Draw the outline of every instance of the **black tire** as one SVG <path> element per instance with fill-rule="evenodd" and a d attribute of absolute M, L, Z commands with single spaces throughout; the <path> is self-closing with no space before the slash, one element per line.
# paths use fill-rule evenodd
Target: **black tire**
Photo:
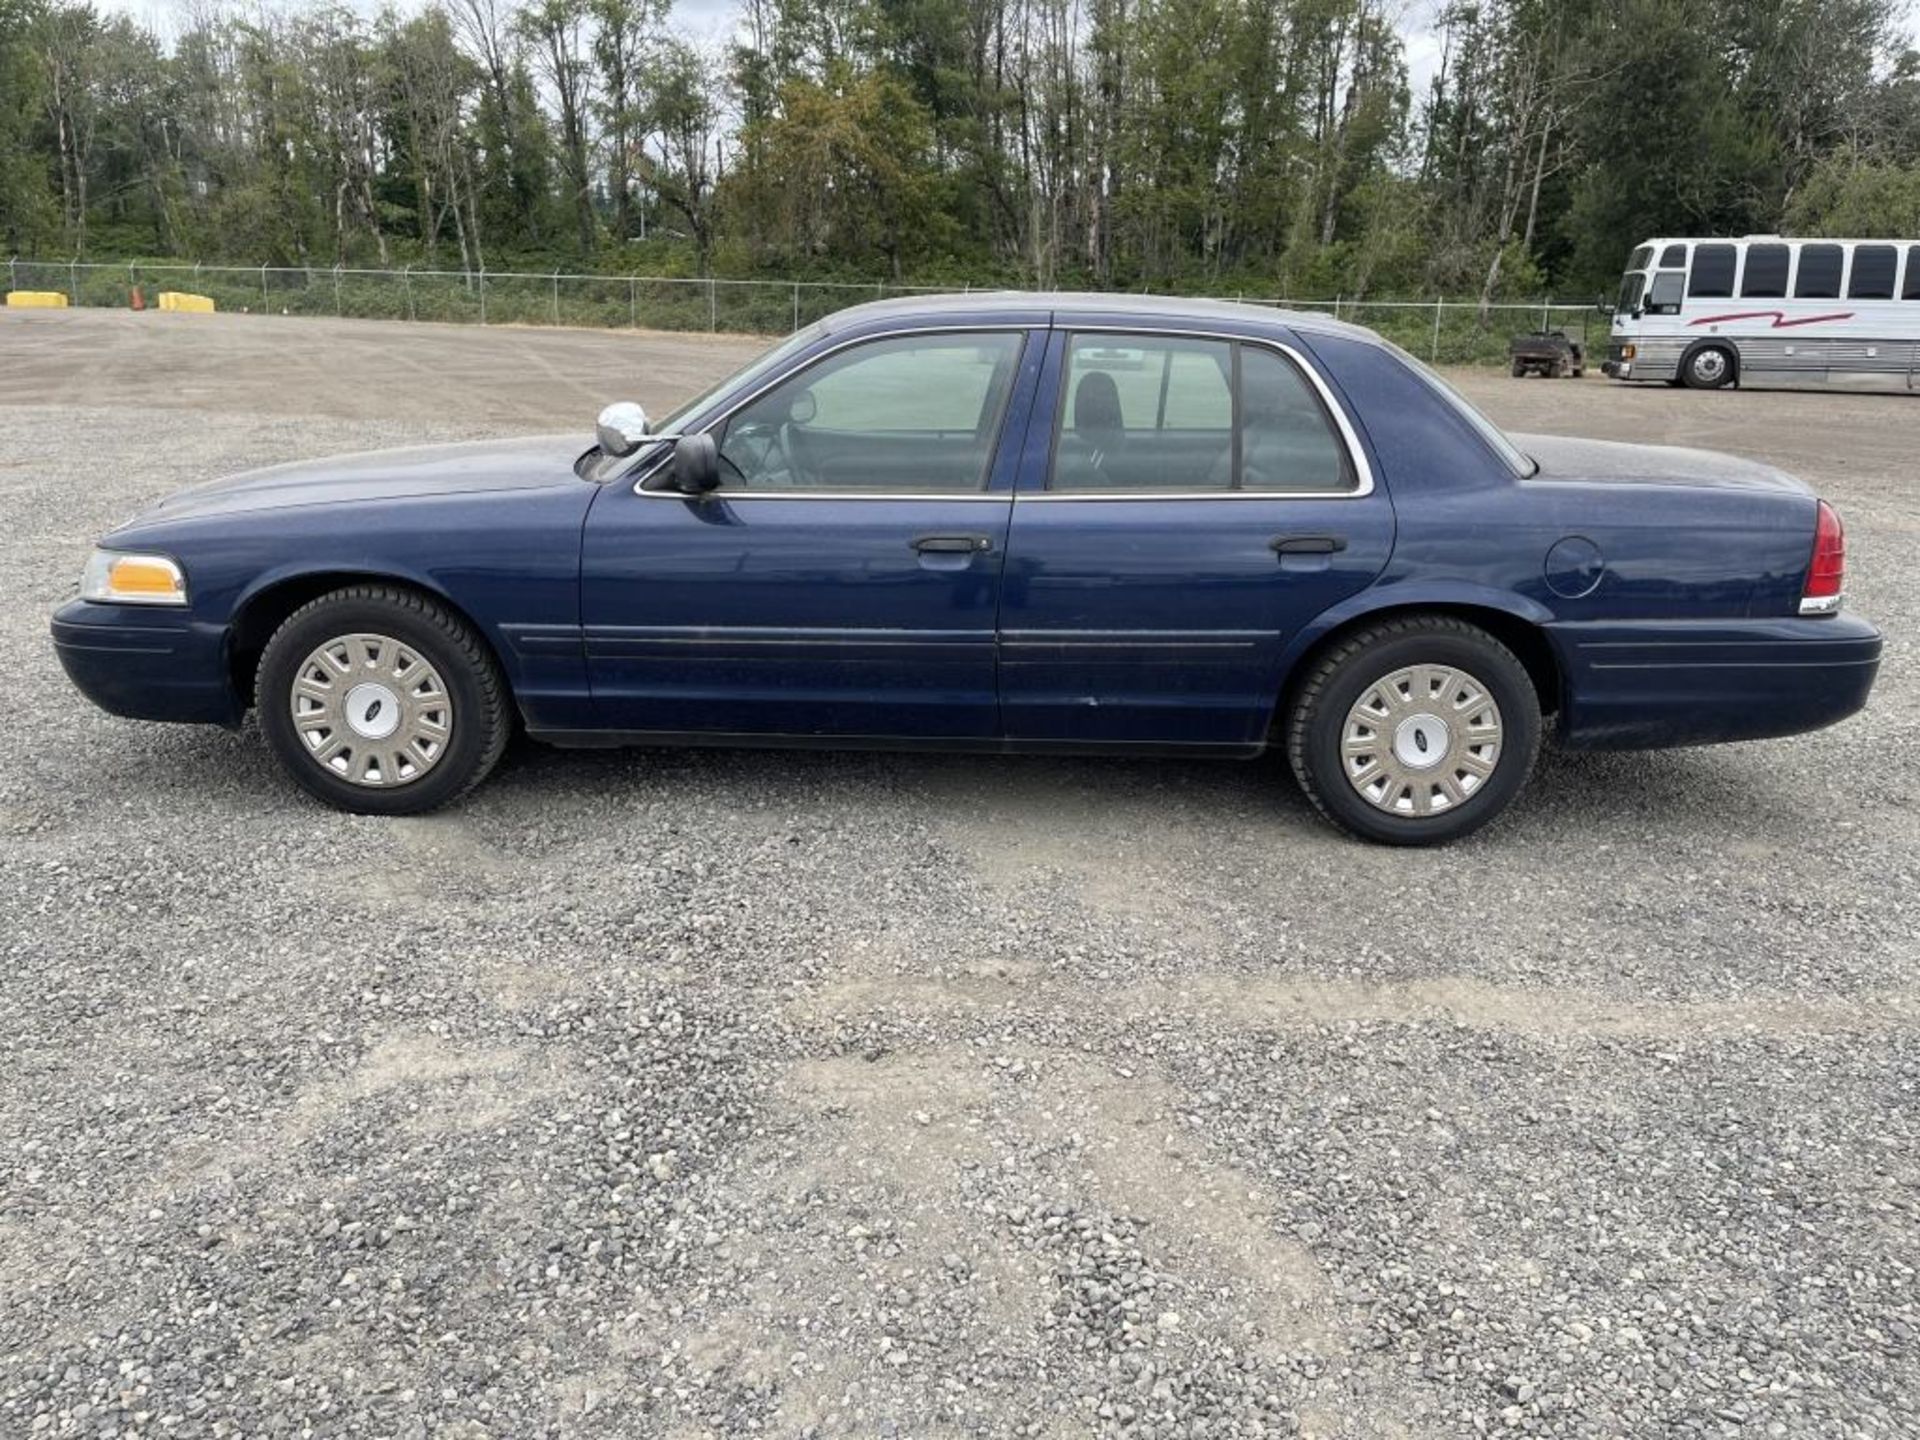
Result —
<path fill-rule="evenodd" d="M 1317 660 L 1297 690 L 1286 728 L 1288 758 L 1307 797 L 1328 819 L 1357 836 L 1381 843 L 1410 846 L 1442 844 L 1468 835 L 1498 816 L 1524 787 L 1537 755 L 1541 736 L 1540 702 L 1526 669 L 1508 648 L 1483 630 L 1450 616 L 1430 615 L 1398 618 L 1367 627 L 1342 639 Z M 1461 801 L 1440 812 L 1416 817 L 1392 814 L 1370 802 L 1348 781 L 1342 756 L 1342 735 L 1349 712 L 1371 687 L 1408 666 L 1431 664 L 1458 668 L 1475 678 L 1499 708 L 1502 734 L 1492 773 Z"/>
<path fill-rule="evenodd" d="M 513 729 L 508 691 L 491 651 L 464 621 L 431 598 L 404 588 L 369 583 L 334 591 L 300 608 L 280 626 L 266 646 L 256 677 L 256 705 L 264 735 L 290 777 L 311 795 L 340 810 L 371 815 L 416 815 L 454 802 L 479 784 L 497 764 Z M 301 666 L 316 649 L 337 637 L 359 634 L 386 636 L 415 652 L 438 673 L 451 704 L 452 720 L 443 749 L 418 778 L 377 788 L 355 783 L 320 764 L 301 737 L 291 710 L 293 688 Z"/>
<path fill-rule="evenodd" d="M 1737 362 L 1732 350 L 1720 345 L 1706 345 L 1689 352 L 1682 363 L 1681 378 L 1686 387 L 1700 389 L 1721 389 L 1733 381 Z"/>
<path fill-rule="evenodd" d="M 1512 378 L 1523 378 L 1526 374 L 1527 368 L 1523 361 L 1515 360 L 1510 363 L 1510 370 Z"/>

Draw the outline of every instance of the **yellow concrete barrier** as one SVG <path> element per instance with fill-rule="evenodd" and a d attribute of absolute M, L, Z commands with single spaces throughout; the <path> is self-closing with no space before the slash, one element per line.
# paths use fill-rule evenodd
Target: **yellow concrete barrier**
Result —
<path fill-rule="evenodd" d="M 158 308 L 162 311 L 197 313 L 215 313 L 215 302 L 211 297 L 181 292 L 161 292 L 157 298 Z"/>
<path fill-rule="evenodd" d="M 7 294 L 6 303 L 9 308 L 68 308 L 70 298 L 63 292 L 41 292 L 14 290 Z"/>

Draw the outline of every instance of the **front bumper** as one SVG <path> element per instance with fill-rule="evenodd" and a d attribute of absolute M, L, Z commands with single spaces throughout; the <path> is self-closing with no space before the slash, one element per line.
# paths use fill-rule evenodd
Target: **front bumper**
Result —
<path fill-rule="evenodd" d="M 112 714 L 134 719 L 238 725 L 246 709 L 229 682 L 224 627 L 195 622 L 187 612 L 74 600 L 58 609 L 50 623 L 55 652 L 68 676 L 88 699 Z"/>
<path fill-rule="evenodd" d="M 1865 704 L 1877 673 L 1882 647 L 1880 632 L 1866 620 L 1844 612 L 1827 617 L 1685 622 L 1594 622 L 1548 626 L 1567 685 L 1560 730 L 1563 742 L 1575 748 L 1640 749 L 1776 737 L 1823 728 L 1858 712 Z"/>

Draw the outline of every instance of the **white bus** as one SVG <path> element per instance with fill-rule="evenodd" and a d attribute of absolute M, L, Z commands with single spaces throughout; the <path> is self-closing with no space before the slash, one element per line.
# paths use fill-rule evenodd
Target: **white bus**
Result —
<path fill-rule="evenodd" d="M 1618 380 L 1659 381 L 1710 389 L 1748 380 L 1757 384 L 1839 383 L 1863 388 L 1920 389 L 1920 241 L 1795 239 L 1768 235 L 1731 239 L 1652 239 L 1632 251 L 1612 317 L 1610 345 L 1602 370 Z"/>

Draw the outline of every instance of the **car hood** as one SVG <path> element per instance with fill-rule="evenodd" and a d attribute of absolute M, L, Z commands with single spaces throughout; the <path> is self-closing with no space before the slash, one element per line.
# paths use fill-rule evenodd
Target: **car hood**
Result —
<path fill-rule="evenodd" d="M 389 449 L 286 464 L 246 472 L 181 490 L 138 518 L 142 521 L 265 509 L 495 491 L 511 491 L 583 484 L 572 469 L 575 458 L 587 447 L 578 436 L 562 435 Z"/>
<path fill-rule="evenodd" d="M 1515 445 L 1538 462 L 1537 480 L 1667 486 L 1811 495 L 1810 489 L 1799 479 L 1764 463 L 1713 451 L 1538 435 L 1511 435 Z"/>

